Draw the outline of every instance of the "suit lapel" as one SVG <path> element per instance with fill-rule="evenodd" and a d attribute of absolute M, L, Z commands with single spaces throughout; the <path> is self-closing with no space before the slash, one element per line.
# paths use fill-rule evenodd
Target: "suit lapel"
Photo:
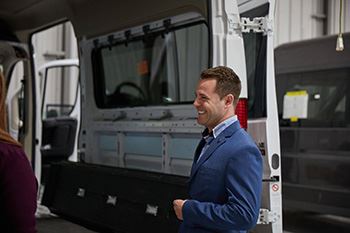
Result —
<path fill-rule="evenodd" d="M 226 142 L 226 138 L 228 138 L 232 136 L 234 132 L 241 128 L 238 120 L 224 130 L 220 135 L 211 142 L 209 147 L 197 162 L 194 162 L 192 166 L 191 173 L 189 181 L 190 183 L 192 179 L 196 174 L 199 168 L 214 152 L 217 148 L 225 142 Z"/>

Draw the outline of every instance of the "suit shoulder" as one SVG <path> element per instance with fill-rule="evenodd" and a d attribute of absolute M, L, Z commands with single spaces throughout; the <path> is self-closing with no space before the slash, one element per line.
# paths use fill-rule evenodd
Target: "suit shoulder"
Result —
<path fill-rule="evenodd" d="M 237 130 L 229 139 L 229 141 L 233 141 L 236 143 L 234 143 L 237 147 L 241 147 L 250 146 L 257 147 L 256 144 L 249 134 L 243 129 L 239 129 L 241 130 Z"/>

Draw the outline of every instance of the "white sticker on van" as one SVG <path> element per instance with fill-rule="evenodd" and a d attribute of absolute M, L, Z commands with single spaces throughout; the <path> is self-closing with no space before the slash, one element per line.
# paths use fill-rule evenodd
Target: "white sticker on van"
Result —
<path fill-rule="evenodd" d="M 305 119 L 307 118 L 308 108 L 308 100 L 309 96 L 306 90 L 302 90 L 300 91 L 291 91 L 287 92 L 284 96 L 283 107 L 283 119 L 290 119 L 294 121 L 298 119 Z"/>

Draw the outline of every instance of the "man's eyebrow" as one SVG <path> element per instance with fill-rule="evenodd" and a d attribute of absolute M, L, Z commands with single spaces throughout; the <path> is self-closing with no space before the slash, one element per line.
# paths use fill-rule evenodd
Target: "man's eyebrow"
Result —
<path fill-rule="evenodd" d="M 204 93 L 199 93 L 199 96 L 207 98 L 209 98 L 209 96 Z"/>

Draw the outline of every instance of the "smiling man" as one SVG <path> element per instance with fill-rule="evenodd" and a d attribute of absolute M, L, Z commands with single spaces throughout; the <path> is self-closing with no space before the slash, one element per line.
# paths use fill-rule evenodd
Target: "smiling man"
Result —
<path fill-rule="evenodd" d="M 189 180 L 189 193 L 190 199 L 185 200 L 179 199 L 173 201 L 174 209 L 178 219 L 182 221 L 179 231 L 181 233 L 201 233 L 218 232 L 226 233 L 245 232 L 254 227 L 257 221 L 260 205 L 260 198 L 262 186 L 262 156 L 255 144 L 245 130 L 241 128 L 235 112 L 235 108 L 238 102 L 241 89 L 241 82 L 233 70 L 227 67 L 220 66 L 203 71 L 196 90 L 194 105 L 198 113 L 197 122 L 206 127 L 203 133 L 203 137 L 196 150 Z"/>

